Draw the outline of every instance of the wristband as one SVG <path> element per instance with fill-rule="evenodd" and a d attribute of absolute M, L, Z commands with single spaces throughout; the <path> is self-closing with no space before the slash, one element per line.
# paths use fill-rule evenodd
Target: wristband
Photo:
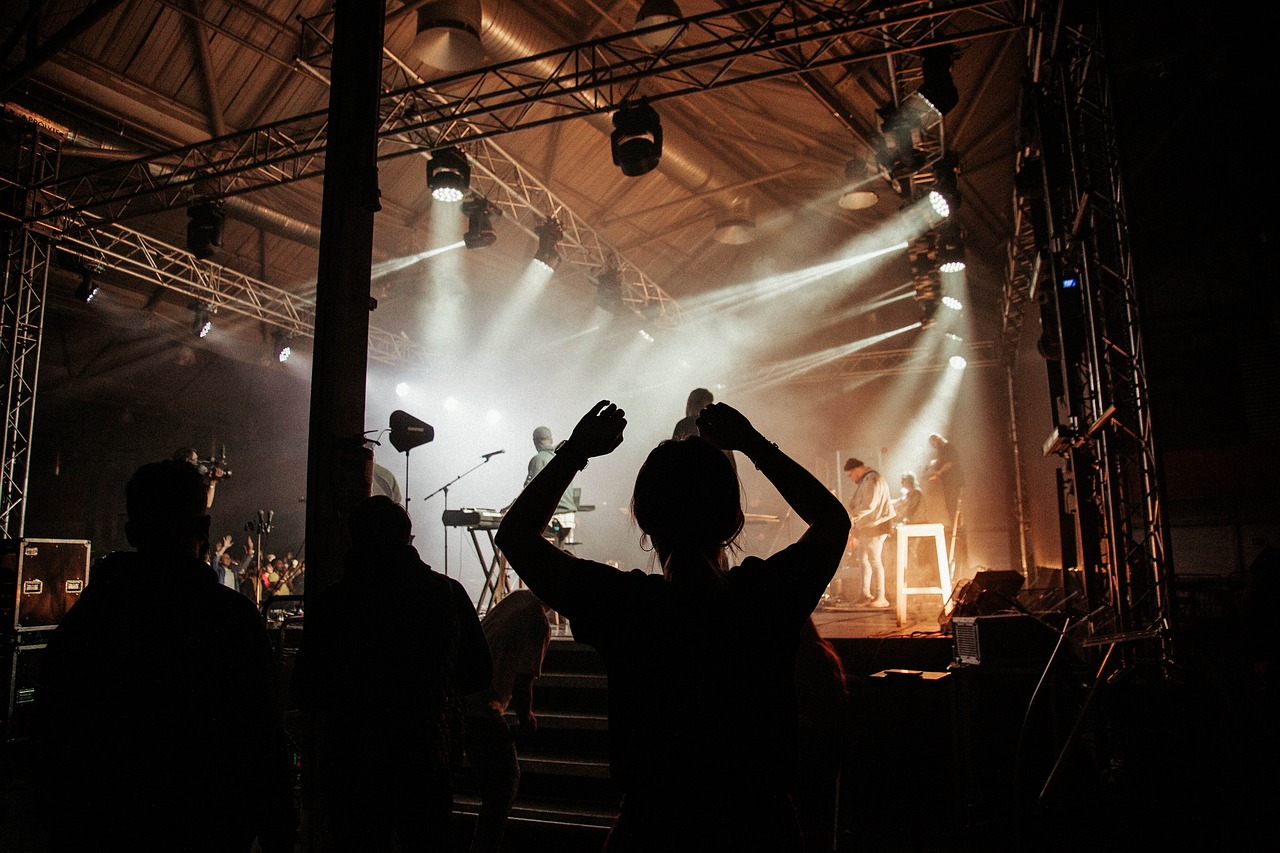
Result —
<path fill-rule="evenodd" d="M 563 456 L 580 471 L 586 468 L 589 461 L 589 457 L 570 444 L 567 439 L 560 442 L 555 449 L 556 457 Z"/>

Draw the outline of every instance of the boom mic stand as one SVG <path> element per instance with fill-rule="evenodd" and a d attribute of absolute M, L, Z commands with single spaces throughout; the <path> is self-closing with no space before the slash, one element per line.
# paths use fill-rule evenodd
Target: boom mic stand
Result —
<path fill-rule="evenodd" d="M 468 470 L 458 475 L 425 497 L 424 502 L 439 493 L 444 493 L 444 511 L 448 512 L 448 490 L 455 483 L 489 462 L 494 454 L 482 456 L 482 461 Z M 444 537 L 444 574 L 448 577 L 448 531 L 446 527 Z"/>

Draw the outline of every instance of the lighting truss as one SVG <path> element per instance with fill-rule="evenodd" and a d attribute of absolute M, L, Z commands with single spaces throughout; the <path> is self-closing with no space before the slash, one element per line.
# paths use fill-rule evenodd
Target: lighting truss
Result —
<path fill-rule="evenodd" d="M 625 307 L 639 315 L 647 306 L 658 311 L 662 322 L 668 325 L 677 324 L 680 319 L 677 303 L 645 273 L 608 242 L 493 139 L 481 139 L 468 146 L 472 193 L 484 198 L 508 220 L 532 236 L 536 236 L 536 227 L 549 217 L 557 220 L 564 231 L 558 246 L 563 262 L 578 270 L 592 270 L 607 266 L 618 268 L 622 277 L 621 290 Z M 415 87 L 423 83 L 422 78 L 397 56 L 384 47 L 383 91 Z M 303 31 L 314 39 L 325 40 L 323 32 L 308 20 Z M 331 83 L 322 70 L 308 66 L 311 74 L 326 85 Z M 444 104 L 446 96 L 435 94 L 436 99 Z"/>
<path fill-rule="evenodd" d="M 211 306 L 211 313 L 228 311 L 258 320 L 270 327 L 295 336 L 314 337 L 315 300 L 289 292 L 222 265 L 197 259 L 188 252 L 119 224 L 99 223 L 93 227 L 65 233 L 59 239 L 60 248 L 80 257 L 99 262 L 116 272 L 152 286 L 160 287 Z M 400 366 L 423 366 L 426 356 L 425 348 L 398 335 L 369 326 L 369 358 L 383 363 Z"/>
<path fill-rule="evenodd" d="M 25 497 L 30 464 L 30 448 L 33 429 L 47 280 L 53 253 L 52 230 L 44 226 L 14 227 L 15 210 L 7 205 L 0 219 L 6 232 L 0 240 L 0 356 L 3 366 L 4 419 L 0 434 L 0 535 L 12 540 L 23 537 L 26 505 Z M 0 164 L 0 194 L 25 206 L 21 213 L 28 214 L 36 199 L 24 189 L 57 174 L 62 141 L 67 131 L 9 104 L 4 109 L 18 120 L 2 119 L 12 125 L 17 144 L 9 148 L 13 160 Z"/>
<path fill-rule="evenodd" d="M 811 0 L 760 0 L 681 19 L 676 36 L 664 50 L 646 50 L 627 32 L 398 89 L 381 97 L 378 157 L 383 160 L 440 146 L 473 141 L 582 116 L 616 111 L 647 80 L 650 103 L 720 88 L 914 52 L 933 45 L 956 43 L 1024 28 L 1023 3 L 1012 0 L 938 0 L 928 5 L 910 1 L 871 9 Z M 323 174 L 328 124 L 327 110 L 319 110 L 136 160 L 45 183 L 46 203 L 33 217 L 43 219 L 100 207 L 108 220 L 185 205 L 195 196 L 225 197 Z"/>

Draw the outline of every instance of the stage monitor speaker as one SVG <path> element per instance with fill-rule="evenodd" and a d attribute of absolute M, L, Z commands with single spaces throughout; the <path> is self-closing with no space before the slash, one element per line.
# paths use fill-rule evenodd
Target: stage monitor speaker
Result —
<path fill-rule="evenodd" d="M 69 540 L 24 538 L 0 541 L 0 631 L 22 633 L 46 631 L 57 626 L 65 614 L 78 600 L 88 582 L 90 563 L 90 542 L 86 540 Z"/>
<path fill-rule="evenodd" d="M 954 644 L 955 662 L 964 665 L 1013 668 L 1044 667 L 1057 640 L 1055 629 L 1031 616 L 1018 613 L 1004 613 L 995 615 L 953 617 L 951 622 Z"/>
<path fill-rule="evenodd" d="M 1023 586 L 1025 579 L 1021 572 L 1009 570 L 979 570 L 975 575 L 958 593 L 955 606 L 951 614 L 952 619 L 958 616 L 983 616 L 1016 609 L 1012 602 Z"/>

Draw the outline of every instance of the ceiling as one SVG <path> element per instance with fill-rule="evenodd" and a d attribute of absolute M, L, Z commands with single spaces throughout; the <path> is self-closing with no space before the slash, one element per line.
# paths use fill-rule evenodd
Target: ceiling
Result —
<path fill-rule="evenodd" d="M 572 111 L 559 108 L 554 97 L 525 106 L 508 130 L 485 130 L 485 115 L 466 126 L 432 126 L 382 142 L 379 181 L 381 195 L 375 263 L 426 250 L 447 238 L 433 233 L 425 174 L 426 150 L 457 139 L 475 158 L 510 160 L 506 189 L 530 198 L 530 214 L 502 224 L 497 251 L 529 256 L 537 214 L 579 224 L 626 265 L 629 280 L 641 279 L 675 303 L 750 277 L 764 266 L 805 265 L 794 249 L 801 235 L 812 258 L 895 216 L 902 202 L 885 180 L 871 181 L 881 201 L 869 211 L 845 211 L 836 204 L 849 160 L 868 161 L 880 133 L 876 109 L 891 101 L 895 67 L 900 99 L 919 83 L 918 54 L 898 47 L 955 39 L 953 74 L 960 98 L 944 120 L 946 145 L 960 156 L 959 181 L 966 204 L 957 215 L 965 233 L 979 301 L 995 304 L 1010 222 L 1018 101 L 1028 30 L 1017 26 L 1021 3 L 863 3 L 851 35 L 790 49 L 809 54 L 808 69 L 789 73 L 747 51 L 706 71 L 698 54 L 742 48 L 737 34 L 757 31 L 770 14 L 813 12 L 828 4 L 755 3 L 681 36 L 689 43 L 702 40 L 685 75 L 656 73 L 582 92 Z M 55 2 L 8 9 L 2 26 L 10 47 L 6 97 L 64 124 L 74 133 L 64 151 L 62 187 L 73 173 L 109 169 L 125 156 L 149 156 L 153 170 L 174 162 L 163 153 L 327 108 L 327 38 L 332 32 L 331 2 L 251 2 L 247 0 L 131 0 L 113 3 Z M 223 247 L 211 261 L 305 297 L 316 275 L 321 179 L 264 181 L 233 200 Z M 484 3 L 482 40 L 490 66 L 626 33 L 634 26 L 639 0 L 608 3 Z M 609 160 L 609 111 L 586 112 L 624 97 L 649 97 L 662 118 L 666 146 L 657 170 L 627 178 Z M 208 188 L 194 184 L 179 192 L 109 206 L 100 187 L 74 194 L 71 206 L 182 248 L 186 205 Z M 387 86 L 395 88 L 443 76 L 413 56 L 417 14 L 392 0 L 386 22 Z M 717 222 L 743 211 L 757 223 L 757 237 L 748 245 L 724 245 L 713 237 Z M 559 274 L 558 286 L 590 292 L 591 251 Z M 688 19 L 711 15 L 729 5 L 687 0 L 679 6 Z M 568 71 L 548 61 L 515 70 L 564 78 Z M 881 34 L 863 21 L 925 19 Z M 637 54 L 638 40 L 629 37 L 614 47 L 618 56 Z M 822 66 L 823 51 L 849 60 Z M 382 297 L 391 297 L 395 279 L 380 284 Z M 41 44 L 59 47 L 39 62 Z"/>
<path fill-rule="evenodd" d="M 561 222 L 573 247 L 537 302 L 556 311 L 545 325 L 567 341 L 590 319 L 601 263 L 621 265 L 633 313 L 655 330 L 693 325 L 761 303 L 747 324 L 719 320 L 681 362 L 690 373 L 643 379 L 617 368 L 610 378 L 672 384 L 659 404 L 679 408 L 689 387 L 721 381 L 808 383 L 862 351 L 907 354 L 919 347 L 911 265 L 901 238 L 887 236 L 901 219 L 905 199 L 874 168 L 880 108 L 920 86 L 919 46 L 952 43 L 958 103 L 941 121 L 946 147 L 959 155 L 960 221 L 967 249 L 966 338 L 989 357 L 1001 330 L 1001 294 L 1012 223 L 1019 103 L 1030 38 L 1022 2 L 723 3 L 679 0 L 688 25 L 664 54 L 631 37 L 640 0 L 484 2 L 481 36 L 487 71 L 447 75 L 413 56 L 417 5 L 389 0 L 385 30 L 384 88 L 412 93 L 382 100 L 383 119 L 404 129 L 380 138 L 373 291 L 374 360 L 442 375 L 458 369 L 460 336 L 439 308 L 467 287 L 466 316 L 497 314 L 534 253 L 536 224 L 549 215 Z M 211 423 L 252 429 L 280 421 L 267 402 L 283 395 L 263 389 L 273 331 L 289 327 L 304 350 L 318 267 L 323 149 L 240 172 L 199 160 L 240 144 L 238 156 L 268 132 L 324 142 L 333 4 L 327 0 L 35 0 L 0 10 L 0 97 L 68 128 L 57 188 L 69 240 L 131 245 L 106 257 L 100 296 L 88 305 L 74 297 L 77 275 L 56 268 L 50 276 L 42 393 L 107 401 L 127 411 L 176 411 L 176 398 L 205 394 Z M 500 205 L 496 245 L 415 263 L 430 249 L 457 244 L 466 223 L 455 206 L 432 201 L 425 182 L 428 153 L 453 142 L 472 159 L 472 187 Z M 658 168 L 639 177 L 625 177 L 609 156 L 610 116 L 624 99 L 648 98 L 661 117 L 665 143 Z M 209 196 L 226 196 L 225 242 L 207 262 L 184 255 L 188 204 Z M 850 160 L 870 165 L 875 207 L 854 211 L 838 206 Z M 519 322 L 497 333 L 501 359 L 515 367 L 541 357 Z M 218 336 L 197 342 L 189 330 L 201 287 L 213 288 Z M 504 86 L 522 98 L 457 120 L 480 89 Z M 123 257 L 166 255 L 174 276 L 130 274 Z M 736 216 L 755 222 L 749 243 L 717 241 L 716 225 Z M 862 251 L 875 259 L 821 275 L 801 273 Z M 158 360 L 187 370 L 177 380 L 149 381 Z M 733 352 L 723 360 L 705 354 L 708 336 Z M 223 368 L 232 362 L 251 366 L 253 378 Z"/>

